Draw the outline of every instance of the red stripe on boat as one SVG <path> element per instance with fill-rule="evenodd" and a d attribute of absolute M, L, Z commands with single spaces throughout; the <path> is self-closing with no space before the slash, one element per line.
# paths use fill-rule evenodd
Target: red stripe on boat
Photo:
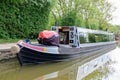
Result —
<path fill-rule="evenodd" d="M 24 47 L 25 47 L 35 50 L 44 52 L 44 48 L 43 47 L 39 47 L 31 45 L 22 41 L 17 44 L 19 44 Z"/>

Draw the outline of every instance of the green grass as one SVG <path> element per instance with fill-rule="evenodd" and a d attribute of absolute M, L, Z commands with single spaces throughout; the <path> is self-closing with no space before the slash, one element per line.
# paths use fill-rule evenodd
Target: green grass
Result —
<path fill-rule="evenodd" d="M 20 40 L 26 40 L 24 39 L 0 39 L 0 44 L 9 43 L 15 43 L 19 41 Z M 38 40 L 36 39 L 31 39 L 31 42 L 36 42 Z"/>

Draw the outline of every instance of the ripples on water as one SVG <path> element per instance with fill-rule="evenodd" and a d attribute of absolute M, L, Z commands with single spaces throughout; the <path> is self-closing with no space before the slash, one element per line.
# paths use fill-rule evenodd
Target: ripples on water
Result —
<path fill-rule="evenodd" d="M 79 59 L 71 61 L 65 62 L 54 63 L 44 64 L 34 65 L 20 66 L 17 59 L 15 59 L 3 61 L 0 62 L 0 80 L 119 80 L 120 78 L 120 67 L 119 69 L 120 63 L 120 49 L 118 48 L 116 48 L 116 49 L 108 53 L 104 54 L 100 56 L 96 55 L 83 60 L 79 60 Z"/>

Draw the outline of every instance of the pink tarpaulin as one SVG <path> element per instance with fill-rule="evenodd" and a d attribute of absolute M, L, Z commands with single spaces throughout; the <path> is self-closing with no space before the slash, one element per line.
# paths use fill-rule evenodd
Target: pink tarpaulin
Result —
<path fill-rule="evenodd" d="M 45 38 L 49 38 L 56 34 L 58 34 L 54 31 L 49 31 L 45 30 L 41 32 L 40 31 L 38 38 L 43 38 L 41 39 Z"/>

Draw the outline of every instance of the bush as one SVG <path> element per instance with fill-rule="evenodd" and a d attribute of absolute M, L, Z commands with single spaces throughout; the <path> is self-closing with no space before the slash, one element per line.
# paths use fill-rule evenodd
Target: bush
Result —
<path fill-rule="evenodd" d="M 46 29 L 46 27 L 48 23 L 49 14 L 51 9 L 51 5 L 50 1 L 46 0 L 22 0 L 22 2 L 16 2 L 20 0 L 17 0 L 15 3 L 14 0 L 3 0 L 0 4 L 0 34 L 1 32 L 0 37 L 3 38 L 24 38 L 28 37 L 33 38 L 37 38 L 37 36 L 39 32 L 40 31 Z"/>
<path fill-rule="evenodd" d="M 59 21 L 61 26 L 75 26 L 76 20 L 76 13 L 73 9 L 73 11 L 71 11 L 67 13 L 64 15 L 63 16 Z"/>

